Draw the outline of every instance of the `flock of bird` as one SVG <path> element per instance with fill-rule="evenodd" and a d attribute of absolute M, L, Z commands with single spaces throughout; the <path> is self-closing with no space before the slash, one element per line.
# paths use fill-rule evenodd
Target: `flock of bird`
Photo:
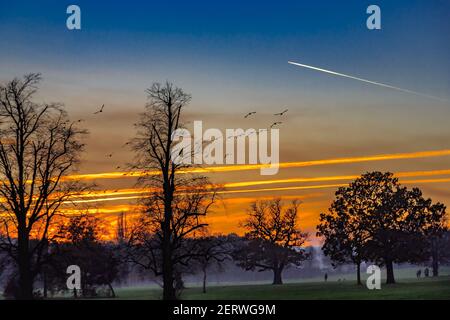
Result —
<path fill-rule="evenodd" d="M 286 109 L 278 113 L 273 114 L 274 116 L 278 116 L 280 117 L 287 113 L 289 109 Z M 256 114 L 256 111 L 251 111 L 244 115 L 244 118 L 248 118 Z M 270 126 L 270 128 L 272 128 L 278 125 L 282 124 L 282 122 L 280 121 L 275 121 L 277 122 L 273 122 Z"/>
<path fill-rule="evenodd" d="M 99 108 L 101 109 L 99 109 L 92 114 L 96 115 L 102 113 L 104 109 L 105 105 L 106 104 L 101 104 L 103 105 Z M 113 154 L 114 153 L 109 153 L 111 154 L 107 154 L 106 157 L 112 158 Z M 116 167 L 119 168 L 120 168 L 120 166 Z"/>
<path fill-rule="evenodd" d="M 95 115 L 102 113 L 103 113 L 104 107 L 105 109 L 105 104 L 101 104 L 103 105 L 96 111 L 92 113 Z M 111 154 L 108 154 L 105 156 L 111 158 L 113 155 L 113 153 L 109 153 Z M 85 120 L 83 119 L 78 119 L 77 122 L 81 122 Z M 120 166 L 116 167 L 119 168 L 120 168 Z M 125 143 L 128 144 L 128 143 L 129 142 Z"/>
<path fill-rule="evenodd" d="M 281 117 L 285 115 L 289 110 L 290 109 L 284 109 L 283 111 L 276 113 L 273 114 L 274 116 Z M 268 127 L 270 128 L 274 128 L 274 127 L 282 124 L 284 122 L 280 121 L 275 121 Z M 253 111 L 246 113 L 244 116 L 246 119 L 250 117 L 255 115 L 258 112 L 254 111 Z M 102 106 L 98 110 L 93 113 L 95 115 L 102 113 L 103 113 L 105 106 L 103 103 Z M 109 153 L 111 154 L 107 154 L 106 157 L 112 158 L 113 154 L 114 153 Z M 122 166 L 117 166 L 116 169 L 120 169 L 121 167 Z M 83 119 L 79 119 L 78 122 L 84 121 L 83 120 Z M 231 138 L 235 138 L 235 136 L 231 136 L 233 137 L 228 137 L 228 139 Z M 130 143 L 128 142 L 124 144 L 127 145 Z"/>
<path fill-rule="evenodd" d="M 275 116 L 281 117 L 287 113 L 289 109 L 286 109 L 278 113 L 272 114 Z M 284 122 L 280 121 L 274 121 L 269 127 L 270 129 L 274 128 L 274 127 L 282 124 Z M 244 117 L 246 119 L 256 114 L 258 112 L 254 111 L 252 111 L 245 114 Z M 228 136 L 227 139 L 237 138 L 248 134 L 244 133 L 242 133 L 242 134 L 235 136 L 237 135 Z M 255 133 L 258 134 L 262 131 L 266 131 L 269 129 L 261 129 Z"/>

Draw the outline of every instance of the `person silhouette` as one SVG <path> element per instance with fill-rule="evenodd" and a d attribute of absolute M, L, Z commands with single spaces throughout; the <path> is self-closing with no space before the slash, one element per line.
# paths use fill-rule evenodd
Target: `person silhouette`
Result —
<path fill-rule="evenodd" d="M 328 276 L 328 275 L 326 272 L 324 276 L 324 281 L 327 282 Z"/>
<path fill-rule="evenodd" d="M 429 269 L 427 268 L 425 268 L 424 273 L 425 277 L 429 277 Z"/>
<path fill-rule="evenodd" d="M 419 269 L 416 273 L 417 278 L 419 279 L 421 276 L 421 269 Z"/>

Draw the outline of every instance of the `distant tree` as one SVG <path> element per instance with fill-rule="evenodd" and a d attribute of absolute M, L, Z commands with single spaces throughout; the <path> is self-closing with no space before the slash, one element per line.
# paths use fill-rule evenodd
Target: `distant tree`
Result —
<path fill-rule="evenodd" d="M 336 198 L 331 207 L 329 214 L 321 216 L 321 224 L 318 228 L 319 234 L 325 236 L 325 248 L 328 254 L 337 257 L 338 261 L 341 254 L 351 257 L 355 252 L 364 259 L 386 266 L 387 274 L 386 284 L 395 283 L 393 263 L 422 261 L 426 253 L 426 242 L 427 231 L 432 226 L 440 222 L 445 213 L 445 207 L 440 203 L 433 205 L 431 199 L 424 199 L 420 190 L 416 188 L 409 190 L 398 183 L 398 179 L 393 177 L 392 173 L 371 172 L 363 175 L 351 183 L 348 187 L 339 189 L 336 194 Z M 332 239 L 334 235 L 332 230 L 336 221 L 345 225 L 338 225 L 338 238 Z"/>
<path fill-rule="evenodd" d="M 427 239 L 429 252 L 428 259 L 432 258 L 431 259 L 431 264 L 433 277 L 439 276 L 439 269 L 440 265 L 446 265 L 450 264 L 450 232 L 444 224 L 442 226 L 431 231 Z"/>
<path fill-rule="evenodd" d="M 427 254 L 422 262 L 428 263 L 431 262 L 432 273 L 433 277 L 437 277 L 439 274 L 439 269 L 440 265 L 450 263 L 450 232 L 448 229 L 448 223 L 447 216 L 445 212 L 446 208 L 443 204 L 438 203 L 436 204 L 430 205 L 429 210 L 436 212 L 443 212 L 438 215 L 442 218 L 427 226 L 426 231 Z"/>
<path fill-rule="evenodd" d="M 101 286 L 107 286 L 113 298 L 115 293 L 112 283 L 117 279 L 119 272 L 119 265 L 120 261 L 116 255 L 116 245 L 112 243 L 106 242 L 101 240 L 102 229 L 100 225 L 100 220 L 87 214 L 78 215 L 70 217 L 67 223 L 61 224 L 58 233 L 58 242 L 53 243 L 52 248 L 51 264 L 53 268 L 53 277 L 59 280 L 59 287 L 64 290 L 67 277 L 66 270 L 69 265 L 79 265 L 81 272 L 81 293 L 84 297 L 97 295 L 97 288 Z"/>
<path fill-rule="evenodd" d="M 74 170 L 84 145 L 80 140 L 86 131 L 78 129 L 74 123 L 69 121 L 66 113 L 61 104 L 40 104 L 32 100 L 37 90 L 37 86 L 42 77 L 38 74 L 29 74 L 20 79 L 15 79 L 0 86 L 0 194 L 3 199 L 0 204 L 0 231 L 3 235 L 3 239 L 0 243 L 0 250 L 7 252 L 17 266 L 19 290 L 17 297 L 21 299 L 33 299 L 33 282 L 45 261 L 49 235 L 49 229 L 62 204 L 82 189 L 79 182 L 61 178 Z"/>
<path fill-rule="evenodd" d="M 115 255 L 118 261 L 120 262 L 119 267 L 118 282 L 127 279 L 132 271 L 133 266 L 130 262 L 127 256 L 128 252 L 128 248 L 129 230 L 127 218 L 125 212 L 121 212 L 117 218 L 116 234 L 116 238 Z"/>
<path fill-rule="evenodd" d="M 248 217 L 244 224 L 247 231 L 245 236 L 246 240 L 234 253 L 234 259 L 239 262 L 237 264 L 246 270 L 253 270 L 257 269 L 259 271 L 272 270 L 274 275 L 273 284 L 282 284 L 282 274 L 283 270 L 291 266 L 300 266 L 304 260 L 308 259 L 308 254 L 301 247 L 307 239 L 307 234 L 300 231 L 298 224 L 298 211 L 299 203 L 295 200 L 285 209 L 280 198 L 267 201 L 253 202 L 248 212 Z"/>
<path fill-rule="evenodd" d="M 219 268 L 226 259 L 231 259 L 232 248 L 229 237 L 224 236 L 220 235 L 218 236 L 206 235 L 208 236 L 203 236 L 193 239 L 194 243 L 195 257 L 203 276 L 202 283 L 202 292 L 206 293 L 207 272 L 211 268 L 215 266 Z"/>
<path fill-rule="evenodd" d="M 117 242 L 120 244 L 124 243 L 128 237 L 127 222 L 126 216 L 125 212 L 121 212 L 118 217 L 117 219 L 117 223 L 116 234 Z"/>
<path fill-rule="evenodd" d="M 139 243 L 138 248 L 142 248 L 149 244 L 148 235 L 152 239 L 148 255 L 152 256 L 153 263 L 149 264 L 156 275 L 163 277 L 163 300 L 176 300 L 176 290 L 174 285 L 176 269 L 175 265 L 188 258 L 185 254 L 180 256 L 179 249 L 183 244 L 183 240 L 192 236 L 206 226 L 201 219 L 207 212 L 214 199 L 214 193 L 202 193 L 195 191 L 197 187 L 204 188 L 208 182 L 206 178 L 184 173 L 179 175 L 180 171 L 188 167 L 187 161 L 178 161 L 180 157 L 188 157 L 192 154 L 176 154 L 177 159 L 172 158 L 173 147 L 177 144 L 174 135 L 177 129 L 183 129 L 181 115 L 183 110 L 191 100 L 191 96 L 167 81 L 164 85 L 157 83 L 153 84 L 147 91 L 149 102 L 137 125 L 138 132 L 131 145 L 136 154 L 134 167 L 147 173 L 139 181 L 150 190 L 154 190 L 143 202 L 145 212 L 150 218 L 145 224 L 149 224 L 148 232 L 142 232 L 138 235 L 133 235 L 133 241 Z"/>
<path fill-rule="evenodd" d="M 8 261 L 8 257 L 4 252 L 0 252 L 0 279 L 7 265 Z M 0 241 L 2 241 L 1 237 L 3 237 L 0 234 Z"/>
<path fill-rule="evenodd" d="M 7 278 L 7 271 L 11 264 L 11 260 L 9 256 L 4 252 L 0 252 L 0 287 L 1 287 Z"/>

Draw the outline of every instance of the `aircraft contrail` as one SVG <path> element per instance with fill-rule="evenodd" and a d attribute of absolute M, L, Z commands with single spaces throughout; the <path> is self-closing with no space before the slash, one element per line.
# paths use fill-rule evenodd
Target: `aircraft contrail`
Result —
<path fill-rule="evenodd" d="M 320 68 L 308 65 L 302 64 L 296 62 L 288 61 L 288 63 L 294 65 L 314 70 L 327 73 L 334 75 L 352 79 L 379 86 L 413 94 L 424 97 L 436 100 L 443 102 L 449 102 L 448 100 L 438 97 L 406 89 L 394 86 L 373 81 L 353 76 L 340 73 L 333 71 Z"/>

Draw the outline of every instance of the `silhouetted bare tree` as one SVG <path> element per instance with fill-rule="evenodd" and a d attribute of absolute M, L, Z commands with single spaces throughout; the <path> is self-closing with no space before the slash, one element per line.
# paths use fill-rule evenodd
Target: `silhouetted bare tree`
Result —
<path fill-rule="evenodd" d="M 205 188 L 209 184 L 206 178 L 192 175 L 181 171 L 190 166 L 172 158 L 172 149 L 176 143 L 174 136 L 176 130 L 182 128 L 181 117 L 182 110 L 189 102 L 192 97 L 170 83 L 166 82 L 163 86 L 158 83 L 153 84 L 147 91 L 149 101 L 146 107 L 146 112 L 141 115 L 141 119 L 137 125 L 138 132 L 136 137 L 131 144 L 136 154 L 134 168 L 142 170 L 148 174 L 139 180 L 152 194 L 143 201 L 147 217 L 142 220 L 140 231 L 133 232 L 131 242 L 137 245 L 139 249 L 147 248 L 151 259 L 145 265 L 163 279 L 163 299 L 172 300 L 177 298 L 174 285 L 174 279 L 176 271 L 176 265 L 186 263 L 189 254 L 180 249 L 184 244 L 183 239 L 192 236 L 207 225 L 199 219 L 205 216 L 214 199 L 214 191 Z M 191 156 L 192 149 L 187 155 L 183 153 L 183 157 Z M 134 259 L 137 263 L 140 259 Z"/>
<path fill-rule="evenodd" d="M 48 243 L 48 231 L 52 221 L 65 201 L 72 195 L 80 190 L 80 185 L 76 181 L 63 179 L 63 176 L 71 172 L 79 160 L 79 156 L 84 146 L 80 139 L 86 132 L 77 128 L 69 119 L 61 104 L 38 104 L 32 100 L 37 89 L 37 85 L 41 78 L 39 74 L 29 74 L 20 79 L 15 79 L 0 87 L 0 194 L 3 199 L 0 204 L 0 218 L 1 228 L 4 238 L 0 245 L 0 249 L 6 251 L 18 266 L 20 292 L 17 296 L 22 299 L 33 299 L 33 281 L 44 263 L 44 256 Z"/>
<path fill-rule="evenodd" d="M 3 273 L 4 271 L 7 267 L 9 263 L 10 258 L 9 257 L 5 252 L 0 251 L 0 279 L 2 279 Z M 0 241 L 4 241 L 4 239 L 1 239 L 2 237 L 0 234 Z"/>
<path fill-rule="evenodd" d="M 173 274 L 172 277 L 172 283 L 174 291 L 172 299 L 177 298 L 177 293 L 175 281 L 176 276 L 180 277 L 193 261 L 195 258 L 199 257 L 197 242 L 191 238 L 201 235 L 203 230 L 207 225 L 202 220 L 208 211 L 213 201 L 204 180 L 197 179 L 191 186 L 192 190 L 188 192 L 175 193 L 172 202 L 172 206 L 170 244 L 170 263 Z M 165 270 L 164 267 L 164 231 L 161 226 L 165 218 L 163 205 L 158 198 L 152 197 L 145 200 L 145 210 L 131 227 L 128 246 L 128 259 L 139 266 L 152 271 L 155 276 L 163 276 L 163 282 Z"/>
<path fill-rule="evenodd" d="M 215 236 L 210 235 L 206 235 L 197 238 L 193 240 L 195 242 L 194 246 L 195 258 L 203 275 L 202 280 L 202 289 L 203 293 L 206 293 L 206 289 L 207 275 L 208 269 L 214 266 L 220 268 L 221 264 L 228 259 L 231 259 L 232 250 L 233 248 L 231 243 L 229 237 L 221 235 Z"/>
<path fill-rule="evenodd" d="M 282 284 L 282 273 L 284 269 L 290 266 L 300 266 L 302 262 L 308 258 L 308 254 L 301 247 L 307 239 L 307 234 L 300 231 L 298 224 L 298 211 L 299 203 L 295 200 L 285 209 L 280 198 L 267 201 L 253 202 L 248 213 L 248 218 L 243 226 L 249 231 L 246 234 L 247 241 L 243 245 L 234 252 L 234 258 L 238 261 L 238 265 L 248 270 L 258 269 L 258 271 L 272 270 L 274 274 L 273 284 Z"/>
<path fill-rule="evenodd" d="M 116 239 L 119 244 L 121 244 L 125 242 L 128 237 L 127 220 L 125 212 L 121 212 L 118 217 L 117 220 L 116 235 Z"/>

